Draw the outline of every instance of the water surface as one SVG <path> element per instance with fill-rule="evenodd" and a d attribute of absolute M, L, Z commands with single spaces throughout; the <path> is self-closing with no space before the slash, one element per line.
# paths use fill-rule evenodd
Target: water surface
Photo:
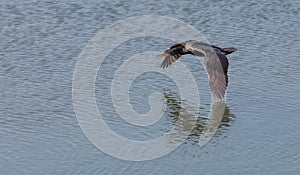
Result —
<path fill-rule="evenodd" d="M 73 1 L 11 1 L 0 2 L 1 19 L 0 38 L 0 97 L 0 174 L 273 174 L 300 174 L 300 135 L 298 130 L 300 124 L 299 109 L 300 55 L 299 20 L 300 2 L 295 0 L 279 1 L 246 2 L 242 1 L 180 1 L 176 0 L 171 2 L 159 1 L 97 1 L 91 0 L 83 2 Z M 72 104 L 72 81 L 74 68 L 79 55 L 90 39 L 100 30 L 119 20 L 142 15 L 161 15 L 174 17 L 191 25 L 203 33 L 211 43 L 221 46 L 230 46 L 237 47 L 239 51 L 229 56 L 230 62 L 226 110 L 219 129 L 213 139 L 202 148 L 196 143 L 201 133 L 210 109 L 210 94 L 206 94 L 208 87 L 205 72 L 199 63 L 190 56 L 186 56 L 182 61 L 191 69 L 203 91 L 201 91 L 201 114 L 196 126 L 189 138 L 177 149 L 171 153 L 158 159 L 142 162 L 133 162 L 116 159 L 100 151 L 86 138 L 78 124 Z M 145 74 L 136 79 L 133 84 L 130 98 L 134 109 L 141 114 L 150 110 L 147 98 L 154 91 L 162 92 L 167 105 L 166 115 L 156 126 L 144 128 L 132 127 L 118 119 L 109 98 L 102 98 L 105 94 L 114 71 L 99 72 L 96 83 L 96 95 L 99 108 L 105 110 L 105 118 L 110 126 L 125 137 L 143 140 L 156 137 L 170 128 L 176 119 L 181 101 L 178 97 L 178 91 L 167 78 L 159 74 Z M 148 49 L 155 50 L 163 50 L 173 42 L 154 38 L 139 38 L 127 42 L 115 49 L 106 59 L 107 64 L 119 67 L 126 58 L 123 53 L 135 54 Z M 141 47 L 132 49 L 137 43 Z"/>

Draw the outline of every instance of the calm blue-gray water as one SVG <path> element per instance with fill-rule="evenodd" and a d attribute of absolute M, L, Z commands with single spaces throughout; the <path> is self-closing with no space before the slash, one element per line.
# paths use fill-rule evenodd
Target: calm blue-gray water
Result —
<path fill-rule="evenodd" d="M 300 90 L 300 1 L 294 0 L 255 1 L 213 0 L 188 1 L 174 0 L 169 2 L 161 1 L 90 0 L 86 1 L 10 1 L 0 1 L 0 171 L 0 175 L 33 174 L 140 174 L 201 174 L 205 175 L 220 174 L 290 174 L 300 174 Z M 238 51 L 228 56 L 230 62 L 226 109 L 220 127 L 210 142 L 202 147 L 196 144 L 210 107 L 210 94 L 201 91 L 201 103 L 200 112 L 204 121 L 198 121 L 197 126 L 188 139 L 171 153 L 157 159 L 137 162 L 117 159 L 104 153 L 91 143 L 80 128 L 74 110 L 72 99 L 72 82 L 74 70 L 81 52 L 88 43 L 99 31 L 120 20 L 141 15 L 157 15 L 174 17 L 190 25 L 203 33 L 210 42 L 219 46 L 238 48 Z M 148 99 L 150 94 L 157 91 L 165 94 L 165 100 L 168 106 L 167 113 L 158 123 L 157 127 L 138 128 L 119 120 L 111 102 L 109 89 L 112 77 L 116 69 L 99 70 L 96 82 L 96 92 L 97 106 L 104 111 L 103 117 L 117 133 L 131 139 L 144 140 L 157 137 L 167 131 L 177 119 L 176 110 L 180 104 L 174 84 L 161 74 L 152 72 L 139 76 L 132 84 L 130 94 L 131 105 L 138 113 L 146 113 L 150 109 Z M 147 50 L 165 50 L 173 42 L 156 38 L 136 38 L 120 45 L 107 57 L 105 65 L 119 66 L 128 57 Z M 199 86 L 208 87 L 205 73 L 200 63 L 188 56 L 181 59 L 197 77 L 202 77 L 197 80 Z"/>

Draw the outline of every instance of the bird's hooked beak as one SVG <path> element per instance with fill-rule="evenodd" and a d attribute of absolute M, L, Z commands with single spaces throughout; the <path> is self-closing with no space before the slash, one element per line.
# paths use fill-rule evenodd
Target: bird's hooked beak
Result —
<path fill-rule="evenodd" d="M 159 57 L 164 57 L 168 55 L 169 54 L 165 51 L 161 53 L 155 56 Z"/>

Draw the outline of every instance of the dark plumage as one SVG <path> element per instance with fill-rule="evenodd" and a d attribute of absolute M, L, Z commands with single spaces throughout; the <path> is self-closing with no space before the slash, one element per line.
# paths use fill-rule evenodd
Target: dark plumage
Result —
<path fill-rule="evenodd" d="M 216 46 L 201 42 L 192 40 L 179 43 L 172 46 L 167 50 L 158 55 L 165 57 L 161 65 L 162 68 L 166 68 L 169 66 L 183 55 L 187 54 L 191 54 L 197 56 L 204 56 L 204 62 L 205 68 L 208 74 L 209 82 L 214 98 L 220 100 L 224 98 L 226 89 L 228 85 L 228 68 L 229 64 L 226 55 L 236 51 L 236 48 L 221 48 Z"/>

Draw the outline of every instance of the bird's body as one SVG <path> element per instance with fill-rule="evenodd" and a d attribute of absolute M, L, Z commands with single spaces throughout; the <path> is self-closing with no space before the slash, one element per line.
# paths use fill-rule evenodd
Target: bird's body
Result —
<path fill-rule="evenodd" d="M 169 66 L 183 55 L 187 54 L 191 54 L 197 56 L 204 57 L 204 65 L 206 70 L 208 74 L 209 82 L 212 93 L 215 98 L 219 100 L 224 99 L 225 93 L 228 83 L 228 68 L 229 64 L 226 55 L 227 55 L 237 50 L 236 48 L 221 48 L 216 46 L 201 42 L 191 40 L 187 41 L 173 45 L 167 50 L 158 55 L 165 57 L 161 65 L 162 68 L 166 68 Z"/>

